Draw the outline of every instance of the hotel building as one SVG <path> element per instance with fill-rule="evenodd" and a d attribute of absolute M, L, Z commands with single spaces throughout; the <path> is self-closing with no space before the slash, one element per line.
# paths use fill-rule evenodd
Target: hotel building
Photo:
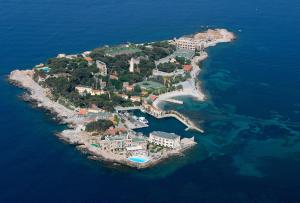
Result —
<path fill-rule="evenodd" d="M 166 147 L 173 148 L 171 149 L 180 148 L 180 136 L 173 133 L 169 133 L 158 131 L 154 131 L 149 134 L 149 142 L 152 143 Z"/>
<path fill-rule="evenodd" d="M 200 40 L 196 40 L 192 38 L 184 37 L 182 37 L 178 39 L 175 39 L 175 41 L 177 48 L 191 50 L 197 50 L 201 49 L 201 46 L 202 48 L 204 42 Z"/>

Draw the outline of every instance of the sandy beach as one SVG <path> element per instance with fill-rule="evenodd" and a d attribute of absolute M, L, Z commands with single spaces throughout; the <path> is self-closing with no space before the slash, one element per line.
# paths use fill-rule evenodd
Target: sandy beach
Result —
<path fill-rule="evenodd" d="M 180 83 L 182 85 L 183 89 L 179 91 L 175 91 L 169 92 L 159 95 L 157 99 L 153 102 L 153 106 L 160 109 L 158 104 L 168 99 L 171 99 L 175 97 L 186 96 L 192 97 L 197 99 L 199 101 L 204 101 L 206 97 L 201 88 L 201 81 L 199 81 L 198 77 L 201 71 L 201 69 L 199 66 L 200 63 L 205 60 L 208 56 L 207 52 L 203 51 L 202 51 L 200 55 L 201 56 L 194 56 L 191 61 L 191 64 L 193 68 L 191 72 L 191 78 L 188 80 L 184 82 Z M 208 30 L 207 32 L 199 33 L 196 34 L 192 37 L 195 39 L 203 39 L 208 37 L 208 36 L 212 36 L 216 39 L 210 42 L 206 42 L 204 48 L 206 48 L 217 45 L 219 43 L 224 43 L 233 41 L 235 39 L 235 35 L 231 32 L 225 29 L 215 29 L 213 30 Z"/>
<path fill-rule="evenodd" d="M 177 149 L 169 150 L 166 149 L 160 156 L 142 164 L 138 164 L 130 162 L 125 155 L 115 154 L 101 149 L 94 146 L 93 143 L 97 142 L 96 138 L 84 130 L 84 128 L 86 121 L 85 117 L 81 117 L 74 109 L 70 109 L 55 101 L 51 100 L 51 92 L 50 90 L 39 85 L 39 84 L 33 80 L 34 70 L 15 70 L 10 73 L 9 80 L 16 85 L 27 90 L 29 93 L 29 101 L 37 103 L 37 106 L 48 110 L 52 113 L 64 123 L 68 124 L 71 128 L 65 130 L 58 134 L 59 137 L 71 144 L 77 145 L 77 148 L 93 156 L 94 159 L 99 159 L 111 162 L 112 163 L 117 163 L 137 168 L 146 168 L 155 165 L 165 159 L 175 155 L 182 155 L 183 152 L 196 144 L 193 139 L 184 138 L 182 144 L 181 148 Z M 178 83 L 182 86 L 182 89 L 162 94 L 153 102 L 153 106 L 159 109 L 159 103 L 165 100 L 182 96 L 190 96 L 195 98 L 199 101 L 204 101 L 206 97 L 201 89 L 200 81 L 197 79 L 201 70 L 199 66 L 200 62 L 206 59 L 209 55 L 204 51 L 202 50 L 199 56 L 194 56 L 191 60 L 192 69 L 190 73 L 191 77 L 183 82 Z M 215 40 L 206 43 L 206 47 L 213 46 L 219 43 L 232 41 L 234 39 L 234 35 L 226 30 L 222 29 L 217 30 L 207 31 L 207 33 L 201 33 L 194 35 L 195 38 L 207 37 L 207 35 L 215 35 Z M 204 131 L 196 126 L 190 119 L 174 111 L 170 111 L 160 116 L 161 118 L 168 117 L 174 117 L 186 125 L 188 129 L 192 129 L 203 133 Z"/>

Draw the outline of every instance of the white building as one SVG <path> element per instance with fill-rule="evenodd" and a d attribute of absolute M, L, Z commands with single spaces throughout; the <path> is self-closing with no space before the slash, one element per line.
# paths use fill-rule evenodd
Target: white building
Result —
<path fill-rule="evenodd" d="M 107 67 L 105 63 L 101 61 L 97 60 L 96 63 L 96 65 L 99 70 L 101 76 L 107 76 Z"/>
<path fill-rule="evenodd" d="M 62 54 L 58 54 L 57 57 L 58 58 L 62 58 L 66 57 L 66 54 L 60 53 Z"/>
<path fill-rule="evenodd" d="M 141 62 L 137 59 L 131 58 L 130 62 L 129 60 L 129 66 L 130 64 L 129 68 L 129 72 L 133 72 L 132 73 L 134 72 L 135 64 L 139 64 Z"/>
<path fill-rule="evenodd" d="M 100 95 L 108 93 L 107 92 L 103 90 L 96 90 L 89 87 L 83 86 L 77 86 L 76 85 L 75 90 L 81 95 L 89 94 L 93 96 Z"/>
<path fill-rule="evenodd" d="M 89 94 L 91 94 L 93 90 L 92 88 L 84 86 L 76 86 L 75 89 L 80 95 Z"/>
<path fill-rule="evenodd" d="M 193 38 L 186 37 L 182 37 L 178 39 L 175 39 L 175 41 L 177 48 L 192 50 L 197 50 L 201 49 L 201 48 L 203 45 L 204 41 L 200 40 L 197 40 Z"/>
<path fill-rule="evenodd" d="M 137 96 L 131 96 L 130 99 L 132 102 L 140 102 L 141 101 L 141 97 Z"/>
<path fill-rule="evenodd" d="M 158 131 L 154 131 L 150 133 L 149 138 L 149 142 L 152 143 L 166 147 L 173 148 L 173 149 L 178 148 L 180 148 L 180 136 L 173 133 L 169 133 Z"/>

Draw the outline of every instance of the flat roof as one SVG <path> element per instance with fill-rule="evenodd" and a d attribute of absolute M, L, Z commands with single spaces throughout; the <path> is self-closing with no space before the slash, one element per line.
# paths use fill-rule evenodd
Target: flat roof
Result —
<path fill-rule="evenodd" d="M 126 136 L 121 135 L 118 135 L 114 136 L 107 136 L 107 139 L 111 141 L 116 140 L 125 140 Z"/>
<path fill-rule="evenodd" d="M 137 137 L 133 137 L 132 140 L 132 142 L 139 142 L 146 141 L 146 138 Z"/>
<path fill-rule="evenodd" d="M 180 139 L 180 136 L 174 133 L 170 133 L 159 131 L 154 131 L 150 133 L 156 136 L 168 139 L 175 139 L 179 137 Z"/>
<path fill-rule="evenodd" d="M 139 145 L 137 146 L 128 147 L 126 148 L 128 151 L 132 151 L 143 150 L 143 147 Z"/>

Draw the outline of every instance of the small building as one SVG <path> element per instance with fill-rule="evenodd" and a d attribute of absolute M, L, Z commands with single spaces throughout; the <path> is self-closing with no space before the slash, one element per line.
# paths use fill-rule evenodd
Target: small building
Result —
<path fill-rule="evenodd" d="M 65 58 L 70 59 L 74 59 L 78 57 L 78 55 L 74 54 L 70 55 L 65 55 Z"/>
<path fill-rule="evenodd" d="M 141 101 L 141 97 L 139 96 L 131 96 L 130 99 L 132 102 L 140 102 Z"/>
<path fill-rule="evenodd" d="M 94 89 L 89 93 L 93 96 L 99 96 L 100 95 L 108 93 L 107 92 L 103 90 L 96 90 Z"/>
<path fill-rule="evenodd" d="M 123 86 L 124 89 L 129 86 L 130 86 L 129 83 L 130 82 L 123 82 L 122 86 Z"/>
<path fill-rule="evenodd" d="M 88 109 L 83 108 L 79 109 L 78 115 L 83 116 L 87 115 L 88 111 L 86 110 Z"/>
<path fill-rule="evenodd" d="M 107 76 L 107 67 L 105 63 L 101 61 L 97 60 L 96 61 L 96 65 L 99 70 L 101 76 Z"/>
<path fill-rule="evenodd" d="M 119 79 L 118 76 L 112 74 L 108 76 L 110 77 L 109 78 L 112 80 L 118 80 Z"/>
<path fill-rule="evenodd" d="M 130 86 L 128 86 L 125 88 L 127 92 L 131 92 L 135 89 L 134 88 L 131 84 Z"/>
<path fill-rule="evenodd" d="M 84 86 L 78 85 L 80 86 L 76 86 L 75 89 L 80 95 L 88 94 L 92 94 L 90 93 L 94 90 L 90 87 Z"/>
<path fill-rule="evenodd" d="M 42 63 L 38 64 L 34 67 L 36 68 L 40 68 L 44 67 L 44 64 Z"/>
<path fill-rule="evenodd" d="M 92 113 L 97 114 L 103 112 L 104 112 L 104 110 L 100 108 L 96 107 L 91 107 L 93 108 L 89 108 L 88 111 L 87 109 L 88 113 Z"/>
<path fill-rule="evenodd" d="M 85 57 L 89 56 L 91 53 L 91 51 L 86 51 L 82 53 L 82 56 Z"/>
<path fill-rule="evenodd" d="M 193 68 L 192 65 L 190 65 L 186 64 L 188 65 L 183 65 L 183 70 L 187 73 L 191 72 Z"/>
<path fill-rule="evenodd" d="M 131 59 L 129 62 L 129 72 L 133 73 L 134 71 L 135 73 L 134 67 L 135 69 L 135 65 L 137 65 L 141 62 L 139 61 L 141 60 L 132 58 Z"/>
<path fill-rule="evenodd" d="M 107 151 L 113 152 L 120 151 L 124 151 L 125 147 L 125 143 L 127 136 L 128 135 L 115 135 L 111 136 L 107 136 L 105 137 L 105 141 L 101 142 L 101 145 L 103 145 L 103 149 Z"/>
<path fill-rule="evenodd" d="M 99 83 L 100 83 L 100 88 L 103 89 L 106 87 L 107 83 L 101 79 Z"/>
<path fill-rule="evenodd" d="M 149 142 L 152 143 L 166 147 L 172 148 L 173 149 L 180 148 L 180 136 L 173 133 L 168 133 L 160 131 L 154 131 L 150 133 L 149 138 Z"/>
<path fill-rule="evenodd" d="M 175 58 L 171 58 L 169 62 L 174 63 L 178 62 L 177 61 Z"/>
<path fill-rule="evenodd" d="M 129 83 L 127 82 L 123 82 L 123 89 L 124 89 L 128 92 L 130 92 L 134 90 L 134 89 L 133 85 L 129 85 Z"/>
<path fill-rule="evenodd" d="M 90 57 L 84 57 L 84 58 L 88 63 L 88 65 L 92 65 L 93 63 L 93 59 Z"/>
<path fill-rule="evenodd" d="M 125 94 L 118 94 L 116 95 L 126 100 L 130 99 L 129 98 L 129 96 Z"/>
<path fill-rule="evenodd" d="M 60 53 L 62 54 L 58 54 L 57 57 L 58 58 L 65 58 L 66 56 L 66 54 Z"/>
<path fill-rule="evenodd" d="M 150 95 L 149 98 L 152 102 L 156 100 L 158 97 L 157 95 Z"/>

